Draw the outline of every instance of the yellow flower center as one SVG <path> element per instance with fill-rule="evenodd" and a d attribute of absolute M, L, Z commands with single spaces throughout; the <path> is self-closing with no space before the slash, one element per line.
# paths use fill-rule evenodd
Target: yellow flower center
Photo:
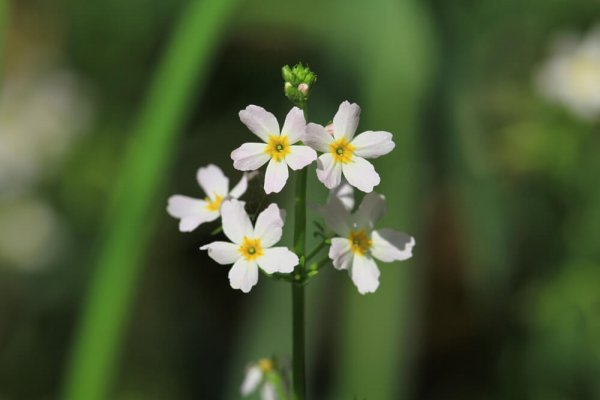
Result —
<path fill-rule="evenodd" d="M 346 163 L 351 162 L 353 153 L 355 151 L 355 147 L 344 137 L 342 137 L 329 145 L 330 152 L 333 156 L 335 162 Z"/>
<path fill-rule="evenodd" d="M 356 231 L 353 231 L 349 234 L 348 239 L 350 243 L 350 246 L 353 252 L 358 255 L 363 255 L 372 247 L 372 242 L 365 230 L 360 230 Z"/>
<path fill-rule="evenodd" d="M 241 245 L 238 250 L 241 254 L 247 261 L 251 261 L 257 259 L 263 255 L 263 249 L 261 244 L 260 239 L 252 239 L 245 236 Z"/>
<path fill-rule="evenodd" d="M 263 358 L 258 361 L 258 365 L 259 367 L 262 371 L 264 373 L 270 372 L 273 368 L 273 363 L 271 359 Z"/>
<path fill-rule="evenodd" d="M 216 195 L 214 200 L 212 200 L 208 197 L 205 198 L 206 203 L 207 202 L 206 206 L 205 206 L 208 211 L 219 211 L 220 206 L 224 196 Z"/>
<path fill-rule="evenodd" d="M 280 163 L 291 151 L 287 135 L 275 136 L 277 135 L 270 135 L 268 141 L 265 151 L 271 158 Z"/>

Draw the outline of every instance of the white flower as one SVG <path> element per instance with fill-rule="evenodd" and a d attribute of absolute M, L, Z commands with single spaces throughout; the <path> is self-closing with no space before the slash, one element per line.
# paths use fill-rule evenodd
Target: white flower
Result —
<path fill-rule="evenodd" d="M 91 104 L 78 77 L 67 71 L 61 70 L 51 70 L 43 73 L 30 72 L 31 66 L 24 67 L 21 73 L 8 71 L 0 88 L 0 197 L 30 192 L 41 181 L 56 172 L 62 161 L 71 149 L 80 134 L 84 133 L 89 124 L 92 114 Z"/>
<path fill-rule="evenodd" d="M 201 247 L 201 250 L 208 250 L 208 255 L 221 265 L 234 264 L 228 273 L 231 287 L 248 293 L 258 280 L 258 267 L 269 274 L 277 272 L 284 273 L 290 273 L 299 262 L 298 256 L 286 247 L 272 247 L 281 239 L 284 222 L 282 212 L 275 203 L 271 204 L 264 211 L 260 213 L 253 228 L 249 217 L 244 208 L 244 203 L 236 200 L 228 200 L 222 203 L 221 211 L 224 234 L 233 242 L 217 241 Z"/>
<path fill-rule="evenodd" d="M 589 120 L 600 118 L 600 26 L 596 26 L 584 39 L 578 39 L 574 34 L 564 34 L 557 41 L 552 54 L 539 71 L 537 77 L 537 83 L 540 90 L 547 98 L 563 105 L 579 117 Z"/>
<path fill-rule="evenodd" d="M 181 195 L 173 195 L 168 200 L 167 210 L 170 215 L 180 220 L 179 228 L 181 232 L 191 232 L 203 223 L 215 221 L 220 215 L 220 207 L 223 200 L 227 198 L 238 198 L 246 192 L 248 184 L 248 176 L 245 174 L 235 187 L 230 192 L 229 187 L 229 179 L 225 176 L 220 168 L 212 164 L 203 167 L 199 168 L 197 172 L 197 180 L 206 195 L 204 199 L 197 199 Z"/>
<path fill-rule="evenodd" d="M 351 185 L 365 192 L 371 192 L 380 182 L 380 178 L 373 166 L 366 158 L 376 158 L 392 151 L 395 146 L 391 133 L 382 131 L 367 131 L 354 137 L 359 120 L 360 106 L 344 101 L 340 106 L 333 120 L 333 135 L 327 131 L 332 129 L 313 123 L 308 124 L 305 143 L 317 150 L 325 153 L 318 157 L 317 166 L 317 175 L 319 179 L 327 188 L 332 189 L 340 184 L 342 174 Z"/>
<path fill-rule="evenodd" d="M 356 213 L 351 214 L 336 197 L 331 199 L 332 205 L 322 214 L 328 226 L 339 236 L 333 238 L 329 252 L 329 256 L 335 268 L 341 270 L 348 270 L 350 277 L 361 294 L 373 292 L 378 288 L 380 272 L 374 259 L 386 262 L 405 260 L 412 257 L 412 249 L 415 244 L 414 238 L 392 229 L 384 229 L 374 230 L 374 225 L 385 213 L 385 201 L 382 195 L 372 192 L 364 197 Z"/>
<path fill-rule="evenodd" d="M 242 396 L 246 397 L 253 393 L 262 383 L 261 394 L 261 400 L 277 400 L 276 390 L 273 384 L 267 380 L 265 375 L 273 370 L 273 362 L 269 359 L 261 359 L 256 363 L 252 364 L 247 368 L 245 377 L 240 390 Z"/>
<path fill-rule="evenodd" d="M 267 194 L 280 192 L 285 185 L 289 175 L 288 166 L 294 170 L 302 169 L 314 161 L 317 156 L 315 151 L 307 146 L 294 144 L 304 140 L 306 128 L 306 123 L 303 112 L 299 108 L 295 107 L 288 113 L 281 132 L 278 123 L 274 115 L 259 106 L 250 105 L 244 110 L 240 111 L 239 115 L 242 122 L 265 143 L 245 143 L 230 154 L 235 168 L 242 171 L 256 170 L 268 162 L 265 178 L 264 189 Z"/>

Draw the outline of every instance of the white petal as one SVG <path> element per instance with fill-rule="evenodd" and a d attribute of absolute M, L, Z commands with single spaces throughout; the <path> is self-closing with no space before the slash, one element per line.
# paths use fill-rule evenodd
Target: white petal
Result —
<path fill-rule="evenodd" d="M 254 105 L 249 105 L 243 110 L 239 112 L 240 119 L 249 129 L 266 143 L 268 142 L 268 137 L 271 135 L 279 136 L 279 125 L 275 116 L 261 107 Z"/>
<path fill-rule="evenodd" d="M 266 194 L 274 193 L 278 193 L 282 190 L 285 185 L 289 176 L 288 165 L 283 161 L 277 161 L 272 158 L 267 167 L 264 184 L 264 189 Z"/>
<path fill-rule="evenodd" d="M 242 256 L 238 250 L 240 246 L 229 242 L 217 241 L 200 247 L 200 250 L 207 250 L 209 255 L 213 260 L 222 265 L 233 264 Z"/>
<path fill-rule="evenodd" d="M 216 211 L 212 212 L 207 210 L 202 216 L 190 217 L 185 217 L 180 219 L 179 228 L 180 232 L 190 232 L 194 230 L 202 224 L 204 223 L 211 222 L 219 218 L 219 213 Z"/>
<path fill-rule="evenodd" d="M 198 215 L 198 211 L 206 209 L 207 202 L 203 200 L 195 199 L 187 196 L 179 195 L 174 195 L 168 198 L 167 212 L 173 217 L 177 218 L 181 218 L 189 216 L 194 216 Z"/>
<path fill-rule="evenodd" d="M 242 196 L 246 191 L 248 187 L 248 175 L 249 174 L 245 173 L 240 180 L 236 185 L 229 193 L 230 196 L 234 198 L 238 198 Z"/>
<path fill-rule="evenodd" d="M 221 208 L 222 224 L 225 235 L 234 243 L 240 245 L 243 241 L 244 236 L 252 237 L 253 233 L 253 228 L 249 217 L 244 208 L 244 203 L 234 199 L 223 202 Z"/>
<path fill-rule="evenodd" d="M 287 135 L 288 137 L 289 144 L 293 144 L 299 141 L 304 139 L 305 134 L 306 130 L 306 123 L 303 111 L 297 107 L 293 107 L 287 115 L 280 135 Z"/>
<path fill-rule="evenodd" d="M 295 266 L 299 264 L 299 260 L 298 256 L 286 247 L 274 247 L 272 248 L 264 249 L 264 255 L 256 260 L 260 268 L 262 268 L 265 272 L 270 273 L 280 272 L 281 273 L 288 273 L 292 272 Z"/>
<path fill-rule="evenodd" d="M 339 139 L 345 137 L 349 140 L 351 140 L 355 133 L 358 125 L 361 108 L 355 103 L 350 103 L 347 101 L 343 101 L 334 117 L 333 122 L 334 135 L 335 139 Z"/>
<path fill-rule="evenodd" d="M 323 126 L 313 123 L 308 123 L 306 130 L 306 134 L 304 139 L 304 143 L 312 148 L 321 152 L 326 153 L 330 151 L 329 146 L 334 140 L 333 136 L 330 135 Z"/>
<path fill-rule="evenodd" d="M 241 171 L 250 171 L 258 169 L 270 159 L 269 155 L 265 152 L 266 144 L 262 143 L 246 143 L 231 152 L 231 158 L 234 162 L 234 168 Z"/>
<path fill-rule="evenodd" d="M 217 196 L 225 197 L 229 191 L 229 179 L 225 176 L 220 168 L 210 163 L 208 166 L 199 168 L 196 175 L 199 184 L 210 199 L 214 201 Z"/>
<path fill-rule="evenodd" d="M 329 189 L 331 189 L 339 185 L 341 181 L 342 171 L 342 164 L 334 161 L 333 157 L 330 153 L 326 153 L 321 155 L 317 160 L 317 171 L 316 171 L 318 179 Z"/>
<path fill-rule="evenodd" d="M 400 261 L 408 259 L 412 257 L 412 250 L 415 244 L 414 238 L 410 236 L 392 229 L 380 229 L 372 232 L 372 243 L 371 254 L 378 259 L 385 262 Z"/>
<path fill-rule="evenodd" d="M 294 170 L 298 170 L 303 168 L 310 164 L 317 159 L 317 155 L 316 151 L 307 146 L 295 145 L 290 147 L 290 153 L 284 158 L 289 167 Z"/>
<path fill-rule="evenodd" d="M 375 292 L 379 285 L 379 280 L 380 272 L 375 262 L 371 257 L 355 254 L 350 271 L 350 275 L 353 282 L 358 289 L 359 293 L 363 294 Z"/>
<path fill-rule="evenodd" d="M 341 183 L 336 188 L 332 189 L 329 195 L 329 201 L 334 197 L 338 198 L 342 203 L 347 210 L 350 211 L 354 208 L 355 201 L 354 198 L 354 190 L 352 186 L 348 184 L 344 178 Z"/>
<path fill-rule="evenodd" d="M 275 203 L 273 203 L 260 213 L 256 221 L 254 231 L 253 237 L 261 239 L 261 244 L 264 249 L 272 246 L 277 243 L 281 239 L 284 222 L 280 209 Z"/>
<path fill-rule="evenodd" d="M 368 158 L 375 158 L 387 154 L 393 150 L 395 146 L 395 144 L 392 139 L 393 137 L 391 133 L 383 131 L 367 131 L 356 136 L 352 142 L 352 145 L 355 146 L 355 154 L 361 157 Z"/>
<path fill-rule="evenodd" d="M 324 219 L 327 226 L 337 234 L 343 237 L 348 236 L 351 226 L 352 219 L 349 211 L 344 206 L 340 199 L 334 197 L 323 207 L 321 207 L 316 210 Z"/>
<path fill-rule="evenodd" d="M 242 396 L 247 396 L 256 390 L 258 386 L 263 379 L 263 373 L 261 369 L 258 365 L 253 365 L 248 368 L 242 384 L 240 390 Z"/>
<path fill-rule="evenodd" d="M 358 226 L 362 228 L 372 229 L 376 223 L 384 216 L 387 211 L 386 207 L 385 198 L 383 195 L 372 191 L 364 196 L 358 209 L 355 214 L 355 220 Z"/>
<path fill-rule="evenodd" d="M 380 182 L 379 174 L 375 170 L 372 164 L 368 161 L 361 157 L 354 155 L 351 162 L 342 165 L 342 169 L 344 176 L 349 183 L 360 190 L 368 193 L 372 191 L 374 186 L 377 186 Z"/>
<path fill-rule="evenodd" d="M 334 267 L 339 270 L 350 269 L 353 257 L 353 253 L 350 247 L 349 240 L 346 238 L 332 238 L 332 243 L 329 250 L 329 257 L 333 262 Z"/>
<path fill-rule="evenodd" d="M 180 195 L 173 195 L 168 199 L 167 212 L 174 217 L 180 219 L 179 228 L 181 232 L 189 232 L 197 228 L 200 224 L 216 220 L 219 216 L 219 211 L 210 211 L 206 209 L 207 201 L 196 199 Z"/>
<path fill-rule="evenodd" d="M 261 400 L 277 400 L 276 390 L 275 389 L 274 385 L 269 382 L 265 382 L 261 390 L 260 396 Z"/>
<path fill-rule="evenodd" d="M 241 256 L 234 264 L 230 270 L 228 275 L 231 287 L 234 289 L 239 289 L 246 293 L 248 293 L 251 289 L 258 281 L 258 268 L 255 261 L 248 261 Z"/>

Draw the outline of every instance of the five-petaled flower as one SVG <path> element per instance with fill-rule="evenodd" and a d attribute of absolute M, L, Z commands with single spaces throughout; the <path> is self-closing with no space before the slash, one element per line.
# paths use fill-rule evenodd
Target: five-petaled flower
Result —
<path fill-rule="evenodd" d="M 337 197 L 332 197 L 327 205 L 320 210 L 329 228 L 333 230 L 337 236 L 332 239 L 329 254 L 335 268 L 341 270 L 348 270 L 353 282 L 361 294 L 373 292 L 378 288 L 380 272 L 374 258 L 384 262 L 390 262 L 400 260 L 405 260 L 412 257 L 412 249 L 416 241 L 410 236 L 392 229 L 386 229 L 374 230 L 374 225 L 385 213 L 385 201 L 382 195 L 372 192 L 364 197 L 357 211 L 352 215 Z"/>
<path fill-rule="evenodd" d="M 228 273 L 231 287 L 248 293 L 258 280 L 258 267 L 269 274 L 277 272 L 282 273 L 290 273 L 299 262 L 298 256 L 286 247 L 272 247 L 281 239 L 284 222 L 281 210 L 273 203 L 260 213 L 253 228 L 243 203 L 237 200 L 228 200 L 223 202 L 221 209 L 223 232 L 232 242 L 218 241 L 202 246 L 200 250 L 207 250 L 210 257 L 218 263 L 223 265 L 234 264 Z"/>
<path fill-rule="evenodd" d="M 261 107 L 250 105 L 239 113 L 241 121 L 265 143 L 245 143 L 230 154 L 235 168 L 242 171 L 256 170 L 268 162 L 264 184 L 264 189 L 267 194 L 280 192 L 285 185 L 289 175 L 288 166 L 294 170 L 302 169 L 314 161 L 317 157 L 316 153 L 311 147 L 295 144 L 304 140 L 306 129 L 306 122 L 302 110 L 295 107 L 288 113 L 281 132 L 276 117 Z"/>
<path fill-rule="evenodd" d="M 267 379 L 267 375 L 274 371 L 274 365 L 273 360 L 264 358 L 248 366 L 244 380 L 240 389 L 242 396 L 246 397 L 253 393 L 262 384 L 260 395 L 261 400 L 276 400 L 277 398 L 276 391 L 274 385 Z"/>
<path fill-rule="evenodd" d="M 365 158 L 376 158 L 392 151 L 395 146 L 391 133 L 382 131 L 366 131 L 354 137 L 359 121 L 360 107 L 356 104 L 343 101 L 334 117 L 332 126 L 333 130 L 333 135 L 323 126 L 312 123 L 307 124 L 307 129 L 305 143 L 323 153 L 317 160 L 317 175 L 319 179 L 327 188 L 332 189 L 340 184 L 342 174 L 351 185 L 364 192 L 371 192 L 380 182 L 380 177 L 371 163 Z"/>
<path fill-rule="evenodd" d="M 168 200 L 167 210 L 170 215 L 176 218 L 180 219 L 179 229 L 183 232 L 191 232 L 204 222 L 211 222 L 217 219 L 220 215 L 220 206 L 224 199 L 229 198 L 238 198 L 246 192 L 248 185 L 248 178 L 245 174 L 237 185 L 230 192 L 229 187 L 229 179 L 225 176 L 220 168 L 212 164 L 203 167 L 199 168 L 197 172 L 197 180 L 199 184 L 204 191 L 206 196 L 203 200 L 181 195 L 173 195 Z"/>

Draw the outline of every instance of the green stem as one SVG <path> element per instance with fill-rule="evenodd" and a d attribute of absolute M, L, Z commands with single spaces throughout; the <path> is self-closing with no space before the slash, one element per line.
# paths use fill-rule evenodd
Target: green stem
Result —
<path fill-rule="evenodd" d="M 111 394 L 111 386 L 138 278 L 142 270 L 142 256 L 152 233 L 151 226 L 158 209 L 158 193 L 166 178 L 166 171 L 174 153 L 176 133 L 180 131 L 188 110 L 191 98 L 208 73 L 213 53 L 237 0 L 193 0 L 187 3 L 154 78 L 145 103 L 133 131 L 133 140 L 126 156 L 115 192 L 113 207 L 106 223 L 106 232 L 83 307 L 63 392 L 63 398 L 69 400 L 102 400 L 117 397 Z"/>
<path fill-rule="evenodd" d="M 297 268 L 296 274 L 299 278 L 296 282 L 292 283 L 292 297 L 293 319 L 292 323 L 293 333 L 293 371 L 292 400 L 304 400 L 306 388 L 305 355 L 305 296 L 304 291 L 305 269 L 306 219 L 307 167 L 299 171 L 296 183 L 295 206 L 294 245 L 294 250 L 300 258 L 300 264 Z M 304 110 L 305 117 L 306 119 L 306 110 Z"/>
<path fill-rule="evenodd" d="M 306 263 L 315 257 L 323 248 L 329 244 L 326 240 L 324 240 L 308 255 L 306 257 Z"/>

